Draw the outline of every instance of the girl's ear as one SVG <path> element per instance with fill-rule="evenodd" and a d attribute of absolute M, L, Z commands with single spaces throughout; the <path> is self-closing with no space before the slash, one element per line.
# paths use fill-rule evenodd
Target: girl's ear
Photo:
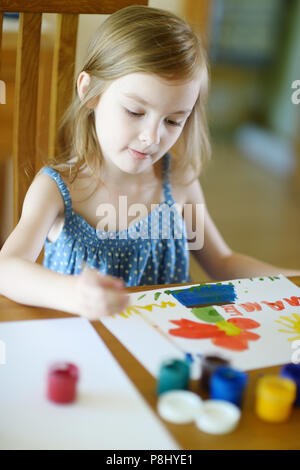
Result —
<path fill-rule="evenodd" d="M 79 74 L 77 81 L 77 89 L 80 100 L 82 101 L 89 86 L 91 81 L 91 77 L 90 76 L 87 72 L 84 71 Z M 85 105 L 89 108 L 94 109 L 97 104 L 98 100 L 96 99 L 92 99 Z"/>
<path fill-rule="evenodd" d="M 87 90 L 91 80 L 89 74 L 86 72 L 84 71 L 80 73 L 77 80 L 77 89 L 80 100 L 82 100 Z"/>

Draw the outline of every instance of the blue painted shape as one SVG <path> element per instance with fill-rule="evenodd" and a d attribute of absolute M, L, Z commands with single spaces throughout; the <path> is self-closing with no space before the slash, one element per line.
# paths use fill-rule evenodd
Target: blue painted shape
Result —
<path fill-rule="evenodd" d="M 177 290 L 171 290 L 170 293 L 182 304 L 187 307 L 190 307 L 198 305 L 214 305 L 222 303 L 231 303 L 235 301 L 237 297 L 235 291 L 234 285 L 206 284 L 202 285 L 194 286 L 189 288 Z"/>

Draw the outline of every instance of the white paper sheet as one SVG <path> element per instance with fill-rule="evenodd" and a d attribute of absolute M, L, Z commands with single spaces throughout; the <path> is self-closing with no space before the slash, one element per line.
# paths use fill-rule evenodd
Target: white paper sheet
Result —
<path fill-rule="evenodd" d="M 42 320 L 0 323 L 0 339 L 5 345 L 5 364 L 0 364 L 0 449 L 7 449 L 179 449 L 178 446 L 127 377 L 88 321 L 81 318 Z M 69 361 L 74 363 L 80 368 L 80 376 L 77 401 L 72 404 L 60 405 L 48 401 L 46 397 L 46 376 L 49 366 L 55 361 Z"/>
<path fill-rule="evenodd" d="M 125 317 L 117 316 L 101 318 L 103 323 L 131 352 L 135 357 L 154 377 L 158 376 L 160 366 L 163 360 L 172 358 L 185 359 L 185 354 L 179 350 L 175 343 L 173 344 L 142 318 L 137 315 L 132 316 L 129 321 Z"/>
<path fill-rule="evenodd" d="M 248 370 L 282 364 L 291 362 L 294 350 L 292 342 L 300 339 L 300 288 L 281 275 L 280 276 L 235 280 L 222 283 L 226 284 L 230 283 L 234 285 L 237 298 L 233 306 L 212 306 L 224 319 L 223 325 L 215 323 L 210 323 L 196 317 L 191 310 L 183 305 L 174 297 L 166 292 L 166 288 L 135 293 L 130 295 L 130 302 L 131 308 L 121 314 L 104 318 L 103 322 L 145 367 L 151 373 L 157 377 L 160 364 L 167 357 L 185 357 L 188 353 L 192 358 L 192 377 L 196 379 L 200 376 L 201 370 L 200 363 L 202 354 L 216 354 L 223 357 L 231 362 L 232 366 L 242 370 Z M 212 325 L 212 329 L 219 334 L 221 328 L 225 327 L 228 335 L 229 347 L 215 345 L 215 337 L 213 333 L 206 338 L 188 338 L 175 336 L 169 331 L 180 327 L 171 322 L 183 319 L 198 323 L 202 331 L 205 326 Z M 251 327 L 240 328 L 230 332 L 231 322 L 236 319 L 252 323 Z M 234 343 L 240 340 L 244 334 L 246 339 L 243 350 L 234 350 Z M 183 286 L 171 290 L 181 290 Z"/>

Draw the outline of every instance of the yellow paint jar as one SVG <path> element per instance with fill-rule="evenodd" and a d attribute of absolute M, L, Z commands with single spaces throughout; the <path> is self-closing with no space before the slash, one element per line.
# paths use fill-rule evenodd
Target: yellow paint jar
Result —
<path fill-rule="evenodd" d="M 296 385 L 292 380 L 276 376 L 270 376 L 266 376 L 260 379 L 257 385 L 256 394 L 256 413 L 261 419 L 272 422 L 281 422 L 287 420 L 290 415 L 292 406 L 296 396 Z"/>

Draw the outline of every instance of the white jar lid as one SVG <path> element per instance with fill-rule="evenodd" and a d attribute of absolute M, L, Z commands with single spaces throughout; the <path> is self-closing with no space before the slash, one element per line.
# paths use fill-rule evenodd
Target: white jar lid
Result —
<path fill-rule="evenodd" d="M 241 413 L 240 409 L 235 405 L 230 402 L 221 400 L 206 400 L 203 404 L 202 408 L 198 414 L 195 419 L 196 424 L 199 429 L 207 433 L 214 434 L 224 434 L 233 431 L 236 427 L 239 421 Z"/>
<path fill-rule="evenodd" d="M 184 390 L 175 390 L 166 392 L 160 395 L 157 406 L 158 412 L 162 418 L 168 421 L 179 424 L 183 424 L 188 423 L 194 421 L 195 417 L 200 413 L 203 405 L 202 399 L 196 394 L 192 392 Z"/>

